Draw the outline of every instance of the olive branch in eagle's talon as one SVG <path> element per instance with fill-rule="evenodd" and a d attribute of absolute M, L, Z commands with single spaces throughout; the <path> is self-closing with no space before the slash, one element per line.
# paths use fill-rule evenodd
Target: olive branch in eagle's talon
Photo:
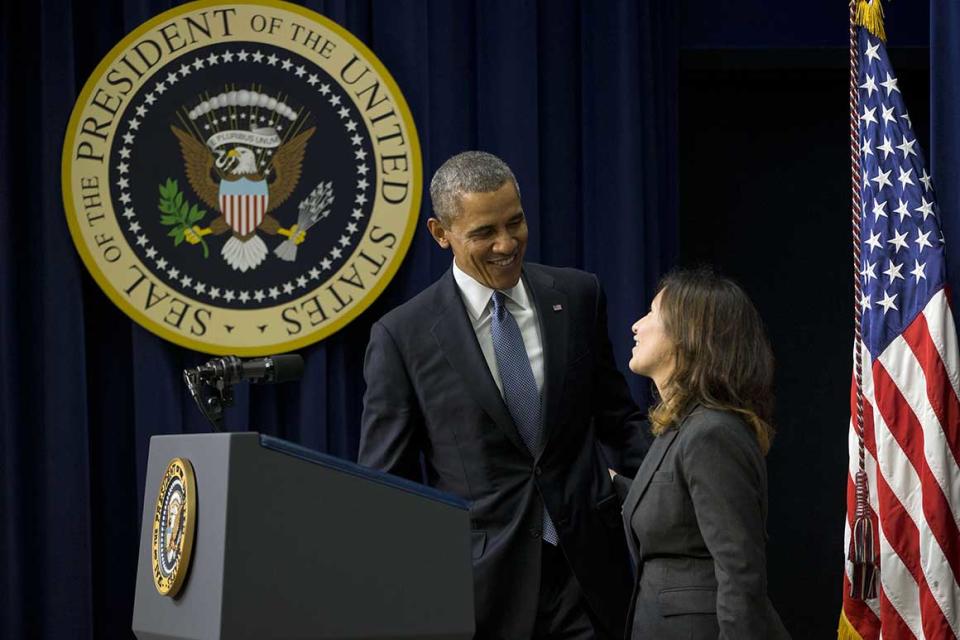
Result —
<path fill-rule="evenodd" d="M 158 205 L 159 209 L 162 214 L 161 221 L 163 225 L 171 227 L 167 235 L 174 239 L 174 245 L 178 246 L 186 239 L 192 244 L 202 244 L 204 258 L 208 258 L 209 254 L 208 246 L 201 236 L 193 229 L 194 225 L 205 217 L 207 211 L 198 208 L 196 204 L 191 204 L 186 201 L 175 180 L 168 178 L 165 183 L 159 185 L 160 199 Z"/>

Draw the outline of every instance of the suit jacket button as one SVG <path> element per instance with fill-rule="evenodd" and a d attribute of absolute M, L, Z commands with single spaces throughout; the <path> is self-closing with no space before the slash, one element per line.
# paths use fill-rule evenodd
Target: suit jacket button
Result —
<path fill-rule="evenodd" d="M 542 535 L 541 531 L 535 528 L 530 529 L 530 534 L 532 538 L 540 538 Z"/>
<path fill-rule="evenodd" d="M 540 466 L 536 466 L 534 470 L 535 475 L 539 476 L 542 475 L 542 470 Z"/>

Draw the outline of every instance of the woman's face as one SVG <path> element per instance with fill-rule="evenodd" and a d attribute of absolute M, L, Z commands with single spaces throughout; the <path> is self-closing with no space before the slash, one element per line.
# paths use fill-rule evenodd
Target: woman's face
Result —
<path fill-rule="evenodd" d="M 674 364 L 674 344 L 665 331 L 660 312 L 660 304 L 662 296 L 660 291 L 652 301 L 650 311 L 631 326 L 635 341 L 629 366 L 630 370 L 637 374 L 652 378 L 662 392 L 662 384 L 666 382 L 673 370 Z"/>

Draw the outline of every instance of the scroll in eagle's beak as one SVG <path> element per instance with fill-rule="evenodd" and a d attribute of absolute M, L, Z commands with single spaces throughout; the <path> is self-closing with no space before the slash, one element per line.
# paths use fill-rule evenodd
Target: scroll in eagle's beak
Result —
<path fill-rule="evenodd" d="M 227 152 L 226 157 L 231 158 L 235 158 L 239 156 L 239 155 L 238 151 L 234 148 Z"/>

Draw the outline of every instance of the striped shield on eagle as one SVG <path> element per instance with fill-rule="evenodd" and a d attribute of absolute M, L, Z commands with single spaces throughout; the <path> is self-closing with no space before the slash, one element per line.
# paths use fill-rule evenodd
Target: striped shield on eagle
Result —
<path fill-rule="evenodd" d="M 219 188 L 219 199 L 220 209 L 228 225 L 240 236 L 246 236 L 250 234 L 260 226 L 266 213 L 269 200 L 269 194 L 268 185 L 266 179 L 253 181 L 246 178 L 241 178 L 235 181 L 221 180 Z"/>
<path fill-rule="evenodd" d="M 267 246 L 257 233 L 291 235 L 291 230 L 283 228 L 272 213 L 290 197 L 300 178 L 306 144 L 316 129 L 312 127 L 281 139 L 273 130 L 259 130 L 251 132 L 225 132 L 228 136 L 245 137 L 250 135 L 277 140 L 275 148 L 255 147 L 236 140 L 213 149 L 191 132 L 172 125 L 171 130 L 179 141 L 189 184 L 200 199 L 210 208 L 219 210 L 220 216 L 206 228 L 193 231 L 195 235 L 232 233 L 221 248 L 221 255 L 228 265 L 237 271 L 244 272 L 258 267 L 268 255 Z"/>

